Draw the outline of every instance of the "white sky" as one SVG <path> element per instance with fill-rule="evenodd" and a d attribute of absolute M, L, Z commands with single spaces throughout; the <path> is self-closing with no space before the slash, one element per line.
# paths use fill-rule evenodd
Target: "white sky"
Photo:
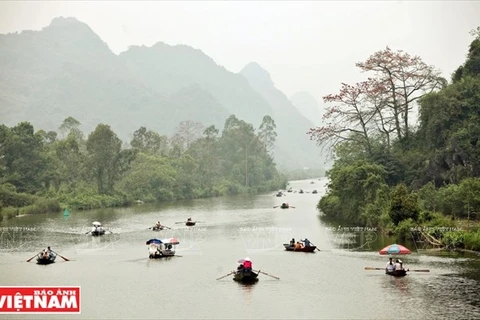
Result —
<path fill-rule="evenodd" d="M 239 72 L 248 62 L 255 61 L 269 71 L 276 86 L 288 96 L 300 91 L 308 91 L 320 101 L 322 96 L 339 91 L 340 83 L 360 81 L 366 77 L 355 66 L 355 62 L 364 60 L 371 54 L 389 45 L 392 49 L 401 49 L 415 55 L 420 55 L 426 63 L 434 65 L 444 72 L 444 76 L 450 79 L 450 75 L 465 59 L 469 44 L 473 39 L 468 32 L 480 25 L 480 1 L 373 1 L 369 2 L 353 1 L 269 2 L 249 1 L 174 1 L 103 1 L 82 2 L 78 1 L 54 1 L 50 2 L 34 1 L 0 1 L 0 34 L 24 30 L 39 30 L 48 25 L 55 16 L 72 16 L 89 25 L 109 46 L 116 53 L 126 50 L 130 44 L 150 46 L 159 41 L 171 44 L 186 44 L 201 50 L 232 72 Z"/>

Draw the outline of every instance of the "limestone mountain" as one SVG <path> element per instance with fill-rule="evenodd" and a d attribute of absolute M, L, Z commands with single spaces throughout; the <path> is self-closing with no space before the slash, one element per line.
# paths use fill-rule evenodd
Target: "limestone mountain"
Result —
<path fill-rule="evenodd" d="M 0 36 L 0 67 L 2 71 L 0 78 L 0 97 L 2 97 L 0 114 L 4 123 L 13 125 L 21 121 L 30 121 L 37 129 L 56 130 L 65 118 L 72 116 L 81 122 L 86 133 L 93 130 L 98 123 L 109 124 L 123 138 L 141 126 L 147 126 L 156 129 L 161 129 L 161 121 L 150 116 L 159 110 L 174 107 L 174 102 L 133 80 L 127 68 L 121 64 L 118 58 L 98 36 L 85 24 L 73 18 L 55 18 L 50 25 L 39 31 L 28 31 Z"/>
<path fill-rule="evenodd" d="M 282 155 L 287 151 L 290 156 L 303 167 L 318 168 L 323 166 L 323 158 L 320 153 L 320 151 L 310 139 L 306 133 L 310 128 L 315 127 L 313 123 L 299 112 L 285 94 L 276 88 L 268 72 L 257 63 L 253 62 L 245 66 L 240 73 L 246 77 L 254 89 L 261 94 L 264 99 L 268 101 L 273 110 L 273 118 L 277 126 L 278 140 L 278 150 Z M 288 146 L 288 150 L 282 149 Z"/>
<path fill-rule="evenodd" d="M 215 63 L 215 61 L 206 55 L 200 50 L 184 45 L 172 46 L 159 41 L 151 47 L 139 46 L 131 46 L 129 50 L 120 54 L 120 59 L 142 83 L 160 93 L 169 95 L 189 86 L 194 85 L 210 93 L 213 98 L 238 118 L 250 123 L 258 128 L 264 115 L 270 115 L 272 111 L 270 105 L 256 91 L 252 89 L 247 80 L 242 76 L 229 71 Z"/>
<path fill-rule="evenodd" d="M 312 124 L 295 109 L 285 95 L 276 89 L 266 71 L 248 75 L 248 69 L 240 74 L 231 72 L 222 67 L 201 51 L 185 45 L 173 46 L 160 42 L 150 47 L 133 46 L 119 55 L 114 54 L 105 43 L 85 24 L 74 18 L 55 18 L 50 24 L 41 30 L 0 35 L 0 118 L 2 123 L 11 126 L 23 121 L 29 121 L 38 129 L 57 131 L 63 120 L 70 116 L 83 123 L 81 128 L 87 135 L 100 123 L 108 124 L 127 143 L 134 131 L 144 126 L 161 134 L 170 136 L 181 121 L 191 120 L 222 129 L 225 121 L 231 114 L 258 127 L 265 115 L 270 115 L 276 121 L 278 138 L 275 159 L 283 168 L 296 168 L 318 164 L 318 151 L 305 133 Z"/>
<path fill-rule="evenodd" d="M 292 103 L 303 116 L 310 120 L 317 126 L 321 125 L 322 111 L 316 98 L 308 92 L 302 91 L 294 94 L 289 98 Z"/>

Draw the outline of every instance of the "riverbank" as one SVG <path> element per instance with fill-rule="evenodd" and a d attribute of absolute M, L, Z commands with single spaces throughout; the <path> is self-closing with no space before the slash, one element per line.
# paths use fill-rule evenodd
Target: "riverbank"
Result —
<path fill-rule="evenodd" d="M 476 221 L 461 219 L 452 220 L 445 217 L 443 225 L 438 223 L 438 221 L 420 224 L 412 226 L 410 222 L 401 224 L 394 230 L 393 234 L 399 235 L 405 238 L 407 229 L 405 226 L 408 225 L 408 234 L 410 236 L 415 240 L 424 242 L 429 244 L 434 248 L 440 248 L 450 250 L 456 250 L 468 252 L 480 252 L 480 221 Z"/>
<path fill-rule="evenodd" d="M 235 185 L 235 188 L 230 185 L 221 188 L 217 188 L 210 190 L 198 190 L 188 197 L 184 196 L 183 194 L 173 195 L 168 199 L 164 200 L 160 200 L 148 197 L 141 199 L 134 199 L 130 196 L 124 194 L 102 195 L 91 192 L 84 193 L 80 192 L 73 193 L 52 195 L 48 198 L 25 194 L 12 192 L 7 192 L 10 199 L 22 199 L 22 201 L 10 201 L 21 206 L 16 206 L 0 207 L 0 222 L 4 220 L 9 220 L 16 217 L 53 212 L 60 212 L 65 208 L 76 210 L 88 210 L 104 208 L 125 208 L 134 205 L 166 201 L 176 201 L 188 199 L 201 199 L 218 197 L 230 195 L 253 194 L 261 194 L 275 191 L 286 187 L 286 181 L 281 181 L 267 185 L 252 187 L 247 187 Z"/>

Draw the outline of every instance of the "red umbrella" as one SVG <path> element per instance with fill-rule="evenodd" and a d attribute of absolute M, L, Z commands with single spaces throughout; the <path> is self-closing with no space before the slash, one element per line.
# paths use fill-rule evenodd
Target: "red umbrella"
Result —
<path fill-rule="evenodd" d="M 400 254 L 398 255 L 410 254 L 411 252 L 409 249 L 401 245 L 397 244 L 392 244 L 387 246 L 381 250 L 379 252 L 380 255 L 393 255 Z"/>

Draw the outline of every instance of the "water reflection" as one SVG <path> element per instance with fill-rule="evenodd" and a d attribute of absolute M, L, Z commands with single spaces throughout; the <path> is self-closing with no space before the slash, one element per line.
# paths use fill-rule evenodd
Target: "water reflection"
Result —
<path fill-rule="evenodd" d="M 244 301 L 249 304 L 252 302 L 252 298 L 253 294 L 252 294 L 254 287 L 259 283 L 257 282 L 249 284 L 244 284 L 236 282 L 239 287 L 239 291 L 241 291 L 244 298 Z"/>
<path fill-rule="evenodd" d="M 395 289 L 391 291 L 396 294 L 407 295 L 409 295 L 409 291 L 410 279 L 408 276 L 402 277 L 394 277 L 387 275 L 384 276 L 388 279 L 389 286 L 387 286 L 387 289 Z"/>

